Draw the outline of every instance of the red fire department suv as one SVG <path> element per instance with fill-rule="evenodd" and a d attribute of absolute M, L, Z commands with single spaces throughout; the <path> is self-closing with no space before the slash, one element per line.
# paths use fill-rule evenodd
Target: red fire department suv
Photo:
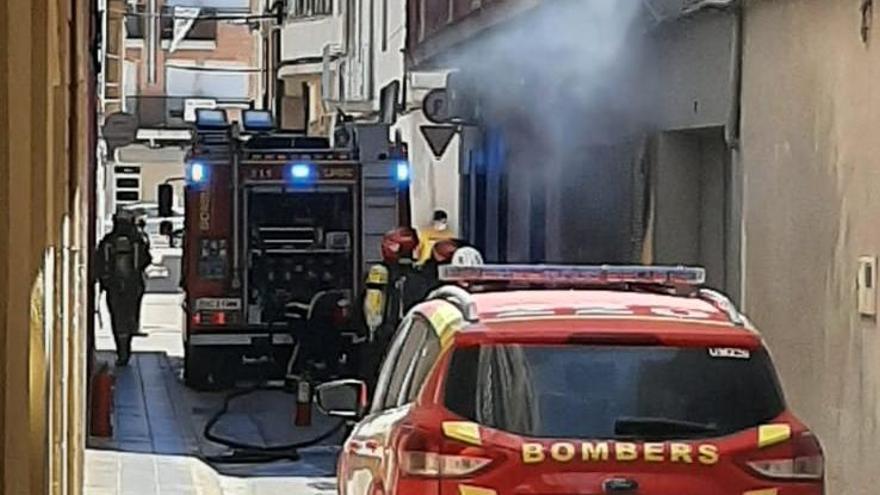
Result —
<path fill-rule="evenodd" d="M 701 287 L 705 276 L 703 269 L 651 267 L 484 266 L 443 268 L 442 278 L 452 285 L 440 289 L 411 311 L 396 333 L 368 411 L 363 386 L 357 381 L 334 382 L 318 388 L 318 402 L 327 413 L 360 420 L 345 443 L 338 465 L 339 494 L 347 495 L 530 495 L 616 494 L 649 495 L 819 495 L 823 493 L 823 455 L 818 439 L 787 409 L 771 359 L 760 335 L 724 296 Z"/>

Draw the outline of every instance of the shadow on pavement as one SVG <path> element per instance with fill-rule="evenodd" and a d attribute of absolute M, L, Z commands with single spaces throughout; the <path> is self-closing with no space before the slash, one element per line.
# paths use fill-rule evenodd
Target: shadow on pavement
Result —
<path fill-rule="evenodd" d="M 233 449 L 208 441 L 203 434 L 205 425 L 222 408 L 229 391 L 215 392 L 198 392 L 184 386 L 181 377 L 181 359 L 161 352 L 135 352 L 128 367 L 111 369 L 115 376 L 113 420 L 113 439 L 91 438 L 88 446 L 93 449 L 133 453 L 199 457 L 205 461 L 233 454 Z M 231 401 L 227 413 L 220 417 L 212 430 L 215 436 L 241 443 L 264 447 L 271 447 L 307 441 L 321 436 L 338 425 L 338 420 L 324 416 L 315 409 L 311 426 L 297 428 L 294 424 L 295 396 L 281 391 L 258 391 Z M 222 474 L 233 476 L 286 477 L 333 477 L 343 430 L 317 445 L 297 451 L 301 459 L 296 461 L 282 460 L 271 462 L 237 463 L 210 462 L 211 466 Z M 115 356 L 110 352 L 101 352 L 98 360 L 111 363 Z"/>

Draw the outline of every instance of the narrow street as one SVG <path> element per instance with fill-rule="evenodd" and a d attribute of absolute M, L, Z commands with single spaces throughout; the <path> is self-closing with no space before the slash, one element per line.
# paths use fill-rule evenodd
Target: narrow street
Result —
<path fill-rule="evenodd" d="M 143 329 L 149 336 L 135 340 L 133 359 L 128 367 L 115 369 L 115 385 L 112 439 L 91 438 L 86 454 L 86 493 L 90 495 L 181 495 L 185 494 L 266 495 L 286 492 L 309 495 L 336 494 L 334 472 L 339 438 L 328 440 L 327 445 L 309 448 L 300 452 L 302 458 L 296 462 L 283 461 L 261 464 L 210 464 L 203 459 L 229 454 L 230 450 L 203 438 L 204 425 L 222 406 L 226 393 L 200 393 L 184 387 L 180 379 L 182 351 L 180 295 L 170 294 L 148 294 L 144 301 Z M 294 396 L 276 392 L 259 392 L 232 403 L 229 411 L 217 424 L 215 431 L 220 436 L 241 442 L 268 446 L 295 442 L 314 437 L 334 426 L 334 421 L 315 412 L 312 428 L 293 428 Z M 97 342 L 100 363 L 111 366 L 115 358 L 112 336 L 107 324 L 99 327 Z M 102 321 L 109 322 L 104 305 Z"/>
<path fill-rule="evenodd" d="M 880 122 L 880 0 L 0 0 L 0 495 L 878 495 L 880 452 Z"/>

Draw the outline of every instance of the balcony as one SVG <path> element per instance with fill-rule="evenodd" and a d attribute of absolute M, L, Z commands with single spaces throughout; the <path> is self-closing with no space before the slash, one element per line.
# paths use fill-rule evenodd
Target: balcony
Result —
<path fill-rule="evenodd" d="M 289 17 L 296 19 L 300 19 L 325 16 L 332 16 L 334 13 L 334 0 L 289 0 Z"/>
<path fill-rule="evenodd" d="M 410 0 L 408 4 L 408 49 L 410 56 L 410 62 L 415 68 L 428 63 L 435 57 L 456 46 L 477 36 L 485 30 L 502 23 L 538 6 L 547 0 Z"/>
<path fill-rule="evenodd" d="M 125 23 L 128 43 L 138 43 L 144 40 L 146 29 L 146 22 L 148 18 L 144 16 L 146 9 L 144 5 L 128 6 L 128 11 L 135 15 L 126 16 Z M 218 33 L 218 23 L 214 20 L 201 20 L 195 22 L 183 41 L 198 44 L 216 44 Z M 166 6 L 161 9 L 160 30 L 162 43 L 167 45 L 173 39 L 174 29 L 173 8 Z M 208 16 L 218 14 L 215 9 L 203 9 L 201 15 Z"/>

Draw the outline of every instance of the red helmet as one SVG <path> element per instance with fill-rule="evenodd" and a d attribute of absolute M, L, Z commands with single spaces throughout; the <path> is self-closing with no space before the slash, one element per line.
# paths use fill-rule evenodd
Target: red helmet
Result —
<path fill-rule="evenodd" d="M 433 259 L 438 263 L 442 264 L 451 262 L 456 251 L 460 246 L 458 241 L 450 239 L 448 240 L 441 240 L 436 242 L 433 247 L 432 252 Z"/>
<path fill-rule="evenodd" d="M 418 236 L 415 230 L 409 227 L 399 227 L 385 234 L 382 241 L 381 249 L 383 261 L 387 264 L 394 264 L 404 259 L 412 259 L 414 253 L 419 244 Z"/>

